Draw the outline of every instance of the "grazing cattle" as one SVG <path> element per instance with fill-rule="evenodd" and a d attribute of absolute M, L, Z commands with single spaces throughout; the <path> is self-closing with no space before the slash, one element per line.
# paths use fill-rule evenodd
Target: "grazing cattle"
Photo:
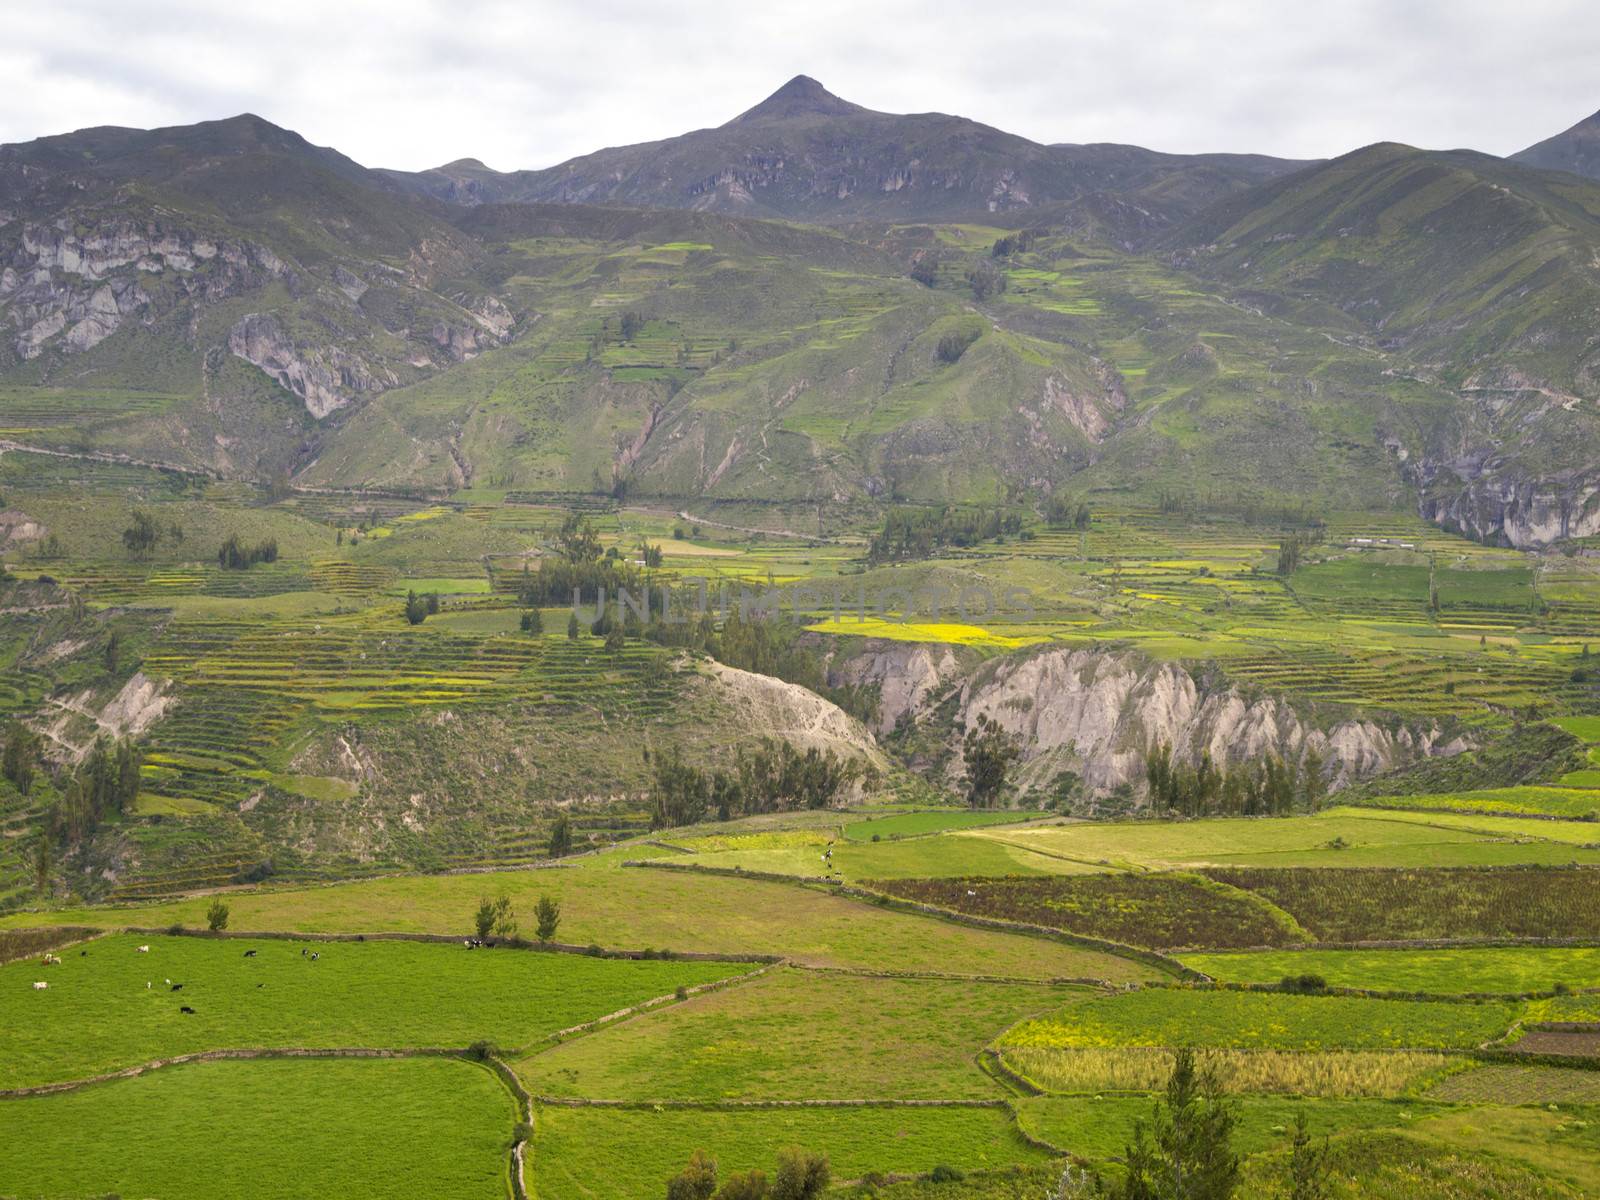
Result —
<path fill-rule="evenodd" d="M 153 986 L 152 985 L 151 981 L 147 981 L 146 988 L 149 989 Z"/>
<path fill-rule="evenodd" d="M 302 953 L 302 957 L 306 957 L 308 954 L 308 949 L 303 947 L 301 953 Z"/>
<path fill-rule="evenodd" d="M 141 953 L 148 953 L 150 948 L 148 944 L 137 946 L 136 948 L 136 952 Z"/>
<path fill-rule="evenodd" d="M 317 961 L 320 956 L 320 952 L 313 952 L 310 956 L 310 961 Z"/>
<path fill-rule="evenodd" d="M 44 990 L 48 988 L 48 982 L 37 981 L 33 983 L 33 990 Z"/>
<path fill-rule="evenodd" d="M 185 1014 L 194 1015 L 197 1011 L 189 1006 L 185 1005 L 180 1007 L 180 1013 Z"/>
<path fill-rule="evenodd" d="M 255 957 L 258 952 L 254 949 L 244 951 L 244 957 L 246 958 Z"/>
<path fill-rule="evenodd" d="M 56 955 L 46 952 L 42 959 L 42 965 L 59 965 L 62 960 Z"/>
<path fill-rule="evenodd" d="M 181 983 L 175 983 L 177 984 L 172 984 L 170 990 L 174 992 L 181 990 L 185 985 Z"/>
<path fill-rule="evenodd" d="M 87 950 L 80 950 L 80 957 L 87 957 Z"/>

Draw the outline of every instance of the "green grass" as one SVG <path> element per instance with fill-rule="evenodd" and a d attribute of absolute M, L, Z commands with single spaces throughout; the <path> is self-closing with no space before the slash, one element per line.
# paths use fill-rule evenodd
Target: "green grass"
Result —
<path fill-rule="evenodd" d="M 1331 986 L 1438 994 L 1461 993 L 1518 993 L 1550 990 L 1557 982 L 1580 988 L 1600 986 L 1600 947 L 1507 947 L 1429 950 L 1316 950 L 1182 955 L 1184 963 L 1222 981 L 1274 984 L 1287 975 L 1320 974 Z"/>
<path fill-rule="evenodd" d="M 0 1194 L 60 1200 L 114 1194 L 171 1200 L 297 1200 L 308 1195 L 479 1200 L 507 1195 L 508 1149 L 516 1110 L 504 1086 L 482 1067 L 447 1059 L 218 1061 L 181 1066 L 62 1094 L 0 1102 Z"/>
<path fill-rule="evenodd" d="M 941 1164 L 971 1170 L 1043 1162 L 1049 1156 L 1021 1139 L 1007 1110 L 995 1108 L 869 1108 L 694 1111 L 547 1107 L 537 1110 L 532 1164 L 540 1195 L 572 1200 L 633 1200 L 663 1194 L 666 1181 L 679 1172 L 693 1151 L 701 1148 L 716 1160 L 722 1173 L 761 1168 L 771 1175 L 778 1149 L 796 1144 L 827 1154 L 835 1181 L 856 1179 L 867 1173 L 921 1173 Z"/>
<path fill-rule="evenodd" d="M 519 1047 L 566 1027 L 654 997 L 741 971 L 736 964 L 611 960 L 572 955 L 402 942 L 326 943 L 310 946 L 321 956 L 315 962 L 300 953 L 302 945 L 291 941 L 115 936 L 66 952 L 60 966 L 15 963 L 0 968 L 0 1028 L 6 1030 L 0 1062 L 0 1086 L 13 1087 L 76 1079 L 169 1056 L 217 1048 L 335 1047 L 464 1047 L 478 1040 Z M 51 986 L 41 993 L 30 986 L 41 978 Z M 175 994 L 165 980 L 184 985 Z"/>
<path fill-rule="evenodd" d="M 522 1060 L 516 1067 L 531 1091 L 541 1095 L 634 1100 L 675 1099 L 985 1099 L 1004 1094 L 974 1063 L 975 1054 L 1009 1023 L 1061 1004 L 1064 990 L 1024 985 L 877 978 L 785 969 L 565 1043 Z"/>
<path fill-rule="evenodd" d="M 1338 996 L 1310 997 L 1274 993 L 1158 987 L 1071 1005 L 1056 1013 L 1018 1025 L 1003 1036 L 1001 1045 L 1027 1047 L 1191 1046 L 1296 1050 L 1435 1049 L 1470 1049 L 1506 1031 L 1518 1012 L 1516 1005 L 1500 1002 L 1470 1003 L 1370 999 Z"/>
<path fill-rule="evenodd" d="M 1032 979 L 1100 978 L 1120 983 L 1155 977 L 1156 972 L 1128 960 L 1032 937 L 962 927 L 786 884 L 643 868 L 617 868 L 615 855 L 572 869 L 434 877 L 395 877 L 305 889 L 242 891 L 228 895 L 234 928 L 310 932 L 418 932 L 466 934 L 479 897 L 509 895 L 519 913 L 530 914 L 540 894 L 551 894 L 564 906 L 560 940 L 625 949 L 662 948 L 734 954 L 777 954 L 815 965 L 963 974 L 998 974 Z M 197 898 L 134 908 L 88 908 L 4 918 L 3 924 L 79 923 L 102 926 L 187 924 L 202 927 L 208 900 Z"/>

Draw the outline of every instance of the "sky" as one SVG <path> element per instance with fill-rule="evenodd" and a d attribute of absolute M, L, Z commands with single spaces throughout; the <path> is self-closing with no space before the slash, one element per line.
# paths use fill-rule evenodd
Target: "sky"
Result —
<path fill-rule="evenodd" d="M 253 112 L 370 166 L 419 169 L 470 156 L 501 170 L 545 167 L 604 146 L 657 139 L 724 122 L 802 72 L 859 105 L 891 112 L 952 111 L 1042 142 L 1128 142 L 1170 152 L 1250 151 L 1299 158 L 1331 156 L 1379 140 L 1507 154 L 1558 132 L 1600 108 L 1600 29 L 1591 0 L 1136 0 L 1081 3 L 1074 0 L 807 0 L 802 4 L 738 0 L 301 0 L 0 0 L 0 144 L 106 123 L 151 128 Z"/>

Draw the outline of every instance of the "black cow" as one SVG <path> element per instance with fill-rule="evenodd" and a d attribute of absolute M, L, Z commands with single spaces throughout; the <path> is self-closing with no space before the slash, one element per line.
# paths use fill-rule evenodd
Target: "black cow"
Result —
<path fill-rule="evenodd" d="M 185 986 L 182 982 L 171 985 L 170 991 L 175 992 L 180 991 Z"/>
<path fill-rule="evenodd" d="M 258 952 L 254 949 L 244 951 L 244 957 L 247 958 L 256 956 Z"/>
<path fill-rule="evenodd" d="M 182 1014 L 195 1015 L 196 1010 L 189 1006 L 185 1005 L 180 1007 L 180 1013 Z"/>

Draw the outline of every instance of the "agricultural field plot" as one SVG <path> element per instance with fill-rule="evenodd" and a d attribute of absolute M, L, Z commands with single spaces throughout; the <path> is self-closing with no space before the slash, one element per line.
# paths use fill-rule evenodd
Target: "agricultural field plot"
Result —
<path fill-rule="evenodd" d="M 1247 1155 L 1288 1148 L 1288 1129 L 1298 1113 L 1304 1113 L 1315 1136 L 1405 1128 L 1436 1110 L 1435 1106 L 1418 1101 L 1269 1098 L 1238 1099 L 1240 1120 L 1234 1146 Z M 1132 1137 L 1134 1121 L 1148 1119 L 1150 1104 L 1145 1097 L 1108 1096 L 1100 1097 L 1041 1097 L 1018 1101 L 1018 1122 L 1030 1133 L 1073 1154 L 1103 1164 L 1121 1155 Z"/>
<path fill-rule="evenodd" d="M 692 852 L 678 862 L 809 877 L 830 876 L 847 882 L 966 875 L 992 876 L 1073 875 L 1098 873 L 1106 868 L 1044 855 L 1003 843 L 937 834 L 916 835 L 881 841 L 855 841 L 839 838 L 836 832 L 733 836 L 701 838 L 674 833 L 670 844 Z"/>
<path fill-rule="evenodd" d="M 1487 947 L 1466 949 L 1406 950 L 1304 950 L 1182 955 L 1183 963 L 1220 981 L 1250 983 L 1275 983 L 1288 976 L 1316 974 L 1333 987 L 1436 994 L 1465 993 L 1488 994 L 1519 994 L 1552 990 L 1558 985 L 1574 988 L 1600 987 L 1600 947 Z"/>
<path fill-rule="evenodd" d="M 578 945 L 597 944 L 614 949 L 665 949 L 737 955 L 781 955 L 809 965 L 961 975 L 989 974 L 1037 980 L 1090 978 L 1123 983 L 1160 977 L 1160 971 L 1126 959 L 1030 936 L 963 927 L 787 884 L 662 869 L 620 868 L 616 851 L 574 868 L 449 876 L 384 878 L 308 889 L 242 890 L 228 894 L 233 927 L 314 933 L 405 932 L 468 934 L 479 897 L 508 895 L 518 913 L 529 914 L 540 896 L 547 893 L 563 905 L 559 940 Z M 207 899 L 192 899 L 128 908 L 89 908 L 46 914 L 16 914 L 0 919 L 0 926 L 49 923 L 164 927 L 175 922 L 203 928 Z"/>
<path fill-rule="evenodd" d="M 22 961 L 0 968 L 0 1088 L 80 1079 L 166 1057 L 220 1048 L 349 1047 L 461 1049 L 480 1039 L 507 1046 L 526 1046 L 567 1027 L 686 988 L 739 974 L 749 967 L 737 963 L 639 961 L 508 950 L 467 951 L 463 946 L 395 941 L 302 943 L 285 940 L 115 935 L 67 951 L 58 967 Z M 37 980 L 49 983 L 43 992 L 30 987 Z"/>
<path fill-rule="evenodd" d="M 998 1040 L 999 1047 L 1094 1048 L 1133 1046 L 1292 1050 L 1299 1051 L 1416 1049 L 1431 1050 L 1468 1050 L 1504 1033 L 1519 1014 L 1518 1005 L 1496 1001 L 1467 1003 L 1380 999 L 1340 996 L 1302 996 L 1279 993 L 1164 987 L 1093 999 L 1014 1026 Z"/>
<path fill-rule="evenodd" d="M 1013 825 L 1027 820 L 1029 815 L 1000 811 L 945 810 L 894 814 L 849 822 L 843 826 L 843 837 L 858 842 L 873 842 L 955 830 L 997 825 Z"/>
<path fill-rule="evenodd" d="M 1373 799 L 1372 803 L 1430 811 L 1515 815 L 1522 814 L 1539 815 L 1593 823 L 1600 820 L 1600 791 L 1589 783 L 1590 772 L 1578 772 L 1573 786 L 1523 786 L 1440 794 L 1425 794 Z M 1600 841 L 1600 823 L 1594 826 L 1595 841 Z"/>
<path fill-rule="evenodd" d="M 1259 868 L 1488 865 L 1584 861 L 1600 862 L 1600 852 L 1569 845 L 1505 840 L 1475 830 L 1363 816 L 1346 809 L 1317 815 L 1274 818 L 1217 818 L 1183 822 L 1087 823 L 1020 829 L 973 830 L 955 836 L 992 839 L 1014 846 L 1083 863 L 1125 869 L 1165 870 L 1231 866 Z"/>
<path fill-rule="evenodd" d="M 296 1059 L 204 1062 L 178 1066 L 63 1093 L 24 1099 L 0 1099 L 0 1195 L 60 1197 L 122 1195 L 177 1200 L 293 1200 L 310 1195 L 483 1200 L 508 1194 L 508 1150 L 517 1109 L 502 1083 L 483 1067 L 453 1059 L 385 1060 Z"/>
<path fill-rule="evenodd" d="M 1490 1063 L 1451 1075 L 1434 1085 L 1428 1092 L 1429 1098 L 1441 1101 L 1483 1104 L 1511 1104 L 1544 1105 L 1555 1103 L 1600 1105 L 1600 1072 L 1571 1068 Z"/>
<path fill-rule="evenodd" d="M 537 1109 L 531 1168 L 541 1196 L 595 1200 L 636 1200 L 657 1194 L 697 1148 L 714 1158 L 723 1174 L 752 1169 L 771 1171 L 778 1149 L 794 1144 L 827 1154 L 835 1181 L 857 1180 L 871 1171 L 887 1174 L 925 1173 L 942 1164 L 965 1172 L 1044 1163 L 1052 1156 L 1023 1138 L 1005 1107 L 894 1108 L 890 1107 L 746 1109 L 565 1108 L 546 1105 Z"/>
<path fill-rule="evenodd" d="M 1178 947 L 1251 947 L 1289 944 L 1306 940 L 1306 934 L 1284 913 L 1249 893 L 1219 886 L 1202 876 L 1181 874 L 1142 875 L 1119 873 L 1060 878 L 1004 878 L 902 879 L 875 882 L 872 886 L 897 897 L 973 915 L 1035 924 L 1130 945 L 1159 949 Z"/>
<path fill-rule="evenodd" d="M 1340 1098 L 1389 1098 L 1418 1094 L 1431 1083 L 1469 1065 L 1467 1059 L 1442 1052 L 1406 1050 L 1358 1051 L 1316 1051 L 1236 1050 L 1205 1048 L 1196 1053 L 1197 1066 L 1208 1073 L 1220 1093 L 1239 1095 L 1283 1095 Z M 1000 1057 L 1005 1067 L 1045 1092 L 1054 1094 L 1159 1093 L 1170 1077 L 1175 1053 L 1160 1047 L 1075 1048 L 1030 1046 L 1006 1048 Z"/>
<path fill-rule="evenodd" d="M 1273 870 L 1258 868 L 1217 868 L 1205 872 L 1218 881 L 1253 892 L 1289 913 L 1320 942 L 1353 942 L 1427 939 L 1592 938 L 1600 915 L 1600 873 L 1589 867 L 1543 868 L 1374 868 L 1359 870 L 1291 867 Z"/>
<path fill-rule="evenodd" d="M 980 1071 L 975 1060 L 982 1047 L 1011 1023 L 1091 993 L 1026 985 L 885 978 L 784 969 L 532 1054 L 515 1065 L 519 1075 L 535 1095 L 619 1100 L 990 1099 L 1005 1095 L 1000 1086 Z"/>

